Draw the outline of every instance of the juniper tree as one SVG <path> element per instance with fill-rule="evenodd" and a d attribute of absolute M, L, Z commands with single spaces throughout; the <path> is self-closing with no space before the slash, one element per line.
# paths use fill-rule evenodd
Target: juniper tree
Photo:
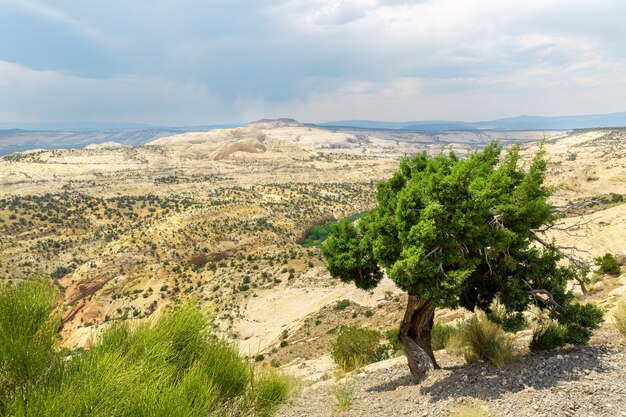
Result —
<path fill-rule="evenodd" d="M 432 157 L 424 153 L 402 160 L 398 171 L 390 179 L 378 183 L 376 208 L 355 224 L 348 221 L 339 222 L 323 246 L 322 251 L 331 275 L 363 289 L 371 289 L 381 281 L 384 269 L 389 277 L 409 295 L 406 311 L 400 326 L 399 338 L 414 378 L 419 381 L 431 367 L 438 368 L 431 346 L 431 330 L 436 308 L 463 308 L 489 311 L 496 296 L 509 313 L 518 317 L 533 304 L 546 311 L 550 319 L 559 323 L 564 328 L 561 343 L 585 343 L 602 319 L 602 312 L 592 304 L 581 305 L 575 302 L 573 294 L 567 290 L 567 282 L 575 276 L 572 269 L 559 263 L 562 254 L 554 243 L 539 239 L 536 232 L 555 221 L 556 217 L 548 202 L 552 190 L 544 185 L 546 166 L 543 149 L 534 157 L 525 171 L 521 166 L 518 147 L 512 147 L 503 156 L 501 146 L 495 141 L 481 150 L 460 159 L 453 151 Z"/>

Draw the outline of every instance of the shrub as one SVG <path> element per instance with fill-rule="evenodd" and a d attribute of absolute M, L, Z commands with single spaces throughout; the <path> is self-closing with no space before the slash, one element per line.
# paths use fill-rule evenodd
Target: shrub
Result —
<path fill-rule="evenodd" d="M 490 312 L 487 316 L 490 320 L 497 324 L 504 330 L 508 332 L 514 333 L 524 329 L 529 325 L 521 312 L 509 312 L 503 304 L 499 302 L 495 302 Z"/>
<path fill-rule="evenodd" d="M 286 376 L 271 368 L 265 367 L 255 376 L 253 386 L 251 392 L 251 396 L 253 400 L 253 406 L 256 411 L 258 416 L 270 416 L 274 414 L 279 405 L 287 400 L 291 393 L 292 389 L 292 383 Z"/>
<path fill-rule="evenodd" d="M 288 341 L 286 340 L 281 340 L 280 345 L 281 348 L 288 346 Z"/>
<path fill-rule="evenodd" d="M 482 313 L 477 313 L 460 324 L 459 328 L 459 332 L 463 350 L 463 355 L 467 362 L 473 362 L 479 360 L 488 361 L 500 367 L 508 363 L 512 362 L 516 354 L 514 345 L 511 336 L 505 332 L 496 324 L 491 321 Z"/>
<path fill-rule="evenodd" d="M 53 348 L 59 323 L 54 314 L 54 294 L 49 286 L 39 283 L 0 286 L 0 378 L 3 382 L 0 392 L 0 415 L 65 416 L 168 416 L 172 415 L 201 416 L 235 413 L 246 414 L 259 404 L 259 414 L 269 415 L 274 409 L 267 405 L 273 401 L 283 401 L 287 394 L 278 396 L 270 394 L 278 390 L 265 387 L 274 384 L 261 378 L 253 383 L 251 368 L 235 346 L 215 335 L 212 317 L 201 310 L 197 304 L 189 304 L 164 314 L 153 323 L 136 325 L 131 329 L 125 321 L 116 323 L 103 332 L 88 351 L 58 352 Z M 256 398 L 255 402 L 245 401 L 249 398 Z M 21 326 L 19 333 L 13 334 Z"/>
<path fill-rule="evenodd" d="M 356 369 L 363 365 L 375 362 L 384 359 L 386 355 L 385 347 L 380 345 L 381 334 L 377 331 L 356 326 L 341 326 L 337 337 L 332 346 L 331 355 L 335 362 L 344 369 L 348 371 Z"/>
<path fill-rule="evenodd" d="M 529 347 L 531 351 L 550 350 L 562 346 L 566 344 L 566 331 L 564 327 L 554 322 L 550 322 L 549 324 L 538 326 L 534 331 Z"/>
<path fill-rule="evenodd" d="M 53 378 L 59 364 L 53 348 L 56 341 L 57 331 L 60 325 L 60 318 L 54 314 L 56 295 L 51 286 L 41 280 L 0 285 L 0 382 L 0 415 L 4 415 L 5 402 L 18 393 L 26 396 L 32 388 L 31 381 L 36 381 L 41 378 Z"/>
<path fill-rule="evenodd" d="M 621 301 L 616 307 L 613 313 L 615 327 L 626 339 L 626 301 Z"/>
<path fill-rule="evenodd" d="M 366 316 L 364 317 L 370 318 L 374 315 L 373 311 L 368 309 L 369 310 L 366 310 L 364 314 Z"/>
<path fill-rule="evenodd" d="M 402 348 L 399 341 L 399 329 L 394 329 L 387 331 L 386 335 L 389 345 L 394 352 L 397 351 L 401 350 Z"/>
<path fill-rule="evenodd" d="M 336 399 L 337 403 L 338 411 L 342 412 L 350 408 L 355 400 L 355 386 L 347 381 L 346 382 L 337 384 L 332 388 L 332 392 Z"/>
<path fill-rule="evenodd" d="M 337 302 L 334 307 L 335 310 L 343 310 L 347 308 L 350 304 L 350 301 L 347 299 L 342 299 L 344 300 L 337 301 Z"/>
<path fill-rule="evenodd" d="M 448 344 L 450 337 L 458 331 L 457 327 L 453 325 L 434 322 L 431 332 L 431 345 L 433 350 L 437 350 L 444 349 Z"/>
<path fill-rule="evenodd" d="M 606 274 L 614 275 L 618 275 L 620 272 L 620 268 L 619 263 L 616 257 L 610 253 L 605 253 L 603 256 L 595 258 L 594 260 L 596 264 L 599 268 L 599 271 Z"/>

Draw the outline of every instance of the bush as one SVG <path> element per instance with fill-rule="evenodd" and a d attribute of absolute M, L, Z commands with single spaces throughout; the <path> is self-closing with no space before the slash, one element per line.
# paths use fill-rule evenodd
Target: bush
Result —
<path fill-rule="evenodd" d="M 505 306 L 500 302 L 495 302 L 490 312 L 487 316 L 490 320 L 499 325 L 504 331 L 514 333 L 524 329 L 529 325 L 521 312 L 511 312 L 507 311 Z"/>
<path fill-rule="evenodd" d="M 353 370 L 367 364 L 379 361 L 386 358 L 386 352 L 385 347 L 380 345 L 381 334 L 377 331 L 356 326 L 341 326 L 337 337 L 332 346 L 331 355 L 334 361 L 340 366 L 347 371 Z"/>
<path fill-rule="evenodd" d="M 458 330 L 456 326 L 452 325 L 435 322 L 432 328 L 431 333 L 431 346 L 433 350 L 440 350 L 446 348 L 446 347 L 451 336 L 455 334 Z"/>
<path fill-rule="evenodd" d="M 390 347 L 394 352 L 402 349 L 401 345 L 399 341 L 399 329 L 393 329 L 386 332 L 386 336 Z"/>
<path fill-rule="evenodd" d="M 251 396 L 253 400 L 253 406 L 256 411 L 258 416 L 270 416 L 274 414 L 280 404 L 286 401 L 290 395 L 292 390 L 292 383 L 286 376 L 271 368 L 264 367 L 255 377 L 251 392 Z"/>
<path fill-rule="evenodd" d="M 49 286 L 39 283 L 0 286 L 0 377 L 3 381 L 0 397 L 0 415 L 65 416 L 168 416 L 172 415 L 205 416 L 218 413 L 231 414 L 236 411 L 246 415 L 255 406 L 268 416 L 273 408 L 265 405 L 277 399 L 283 401 L 285 396 L 269 395 L 273 390 L 252 379 L 252 371 L 246 360 L 240 356 L 236 347 L 214 334 L 212 318 L 194 304 L 180 307 L 160 317 L 156 322 L 129 327 L 127 323 L 119 322 L 107 329 L 93 344 L 90 350 L 69 352 L 58 352 L 52 347 L 56 341 L 59 321 L 54 315 L 54 294 Z M 248 398 L 256 398 L 253 403 Z"/>
<path fill-rule="evenodd" d="M 467 362 L 474 362 L 479 360 L 488 361 L 500 367 L 513 361 L 516 355 L 515 348 L 511 336 L 505 332 L 496 324 L 491 321 L 482 313 L 477 313 L 459 325 L 459 333 L 463 355 Z"/>
<path fill-rule="evenodd" d="M 621 301 L 616 307 L 615 311 L 613 312 L 614 322 L 616 328 L 626 339 L 626 301 Z"/>
<path fill-rule="evenodd" d="M 347 308 L 350 304 L 350 301 L 347 299 L 342 299 L 344 300 L 337 301 L 337 302 L 334 307 L 335 310 L 343 310 Z"/>
<path fill-rule="evenodd" d="M 566 344 L 566 331 L 564 327 L 555 322 L 551 322 L 547 325 L 541 325 L 536 328 L 533 334 L 529 347 L 531 351 L 550 350 L 562 346 Z"/>
<path fill-rule="evenodd" d="M 336 384 L 332 389 L 332 392 L 336 398 L 338 410 L 342 412 L 350 408 L 355 400 L 355 393 L 356 389 L 354 385 L 348 382 Z"/>
<path fill-rule="evenodd" d="M 595 258 L 594 260 L 596 264 L 599 268 L 599 271 L 606 274 L 615 275 L 619 275 L 620 271 L 619 263 L 616 257 L 610 253 L 605 253 L 603 256 Z"/>

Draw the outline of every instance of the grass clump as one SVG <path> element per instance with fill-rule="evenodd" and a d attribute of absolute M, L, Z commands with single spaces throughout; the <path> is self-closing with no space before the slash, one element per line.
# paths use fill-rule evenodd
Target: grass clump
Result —
<path fill-rule="evenodd" d="M 354 402 L 356 397 L 356 387 L 351 383 L 345 380 L 345 382 L 336 384 L 331 390 L 336 400 L 338 410 L 341 412 L 348 410 Z"/>
<path fill-rule="evenodd" d="M 266 367 L 261 369 L 255 376 L 251 391 L 252 403 L 257 416 L 262 417 L 273 415 L 281 404 L 287 400 L 291 394 L 293 385 L 290 379 L 283 374 L 270 367 Z"/>
<path fill-rule="evenodd" d="M 621 301 L 616 307 L 613 313 L 614 320 L 614 324 L 616 328 L 621 334 L 622 336 L 626 338 L 626 301 Z"/>
<path fill-rule="evenodd" d="M 60 321 L 54 314 L 54 291 L 40 282 L 0 285 L 0 379 L 11 383 L 3 383 L 0 393 L 0 415 L 77 417 L 82 416 L 195 416 L 245 414 L 255 410 L 270 415 L 273 408 L 269 404 L 287 397 L 288 391 L 268 377 L 253 379 L 252 368 L 233 345 L 215 334 L 212 317 L 193 303 L 166 313 L 157 320 L 131 327 L 125 322 L 118 322 L 103 332 L 88 351 L 60 352 L 55 349 Z M 10 326 L 20 326 L 25 338 L 11 336 L 17 331 Z M 12 368 L 11 363 L 22 364 Z"/>
<path fill-rule="evenodd" d="M 480 360 L 490 362 L 500 367 L 513 361 L 516 356 L 516 350 L 511 335 L 507 334 L 501 327 L 487 318 L 485 314 L 477 313 L 460 324 L 458 341 L 461 344 L 463 356 L 468 363 Z"/>
<path fill-rule="evenodd" d="M 387 357 L 387 352 L 385 347 L 380 344 L 381 338 L 381 334 L 377 331 L 357 326 L 341 326 L 337 337 L 332 345 L 331 356 L 336 363 L 342 368 L 347 371 L 353 370 L 367 364 L 379 361 Z"/>

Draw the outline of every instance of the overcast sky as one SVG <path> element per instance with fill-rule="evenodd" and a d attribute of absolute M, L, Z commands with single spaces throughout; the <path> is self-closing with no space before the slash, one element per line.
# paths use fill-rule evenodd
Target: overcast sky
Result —
<path fill-rule="evenodd" d="M 0 0 L 0 123 L 89 121 L 181 125 L 248 121 L 264 117 L 290 117 L 309 122 L 348 119 L 371 119 L 395 121 L 437 119 L 474 121 L 519 115 L 561 115 L 626 111 L 626 0 L 203 0 Z"/>

